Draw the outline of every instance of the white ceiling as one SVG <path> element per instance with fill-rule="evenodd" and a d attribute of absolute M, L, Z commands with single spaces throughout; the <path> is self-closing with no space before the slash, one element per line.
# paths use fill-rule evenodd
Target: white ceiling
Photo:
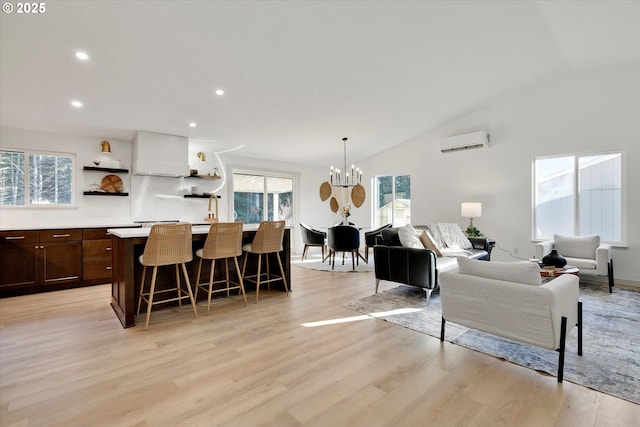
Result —
<path fill-rule="evenodd" d="M 47 1 L 44 15 L 0 14 L 0 125 L 110 139 L 131 140 L 137 129 L 186 136 L 220 150 L 244 146 L 234 154 L 309 164 L 325 165 L 342 161 L 342 137 L 349 136 L 349 162 L 360 160 L 428 131 L 518 88 L 579 68 L 640 62 L 640 2 L 634 1 L 125 1 Z M 80 62 L 73 56 L 78 49 L 90 54 L 89 62 Z M 72 98 L 81 100 L 85 107 L 76 110 L 69 105 Z M 227 92 L 221 98 L 213 93 L 218 87 Z M 190 121 L 198 122 L 196 129 L 188 126 Z"/>

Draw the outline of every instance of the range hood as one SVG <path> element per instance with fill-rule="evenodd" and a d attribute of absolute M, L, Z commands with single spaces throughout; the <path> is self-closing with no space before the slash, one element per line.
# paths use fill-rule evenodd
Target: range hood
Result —
<path fill-rule="evenodd" d="M 150 175 L 155 176 L 178 177 L 188 176 L 190 167 L 188 161 L 188 138 L 180 136 L 162 134 L 144 131 L 138 131 L 133 141 L 132 164 L 132 173 L 136 175 Z"/>

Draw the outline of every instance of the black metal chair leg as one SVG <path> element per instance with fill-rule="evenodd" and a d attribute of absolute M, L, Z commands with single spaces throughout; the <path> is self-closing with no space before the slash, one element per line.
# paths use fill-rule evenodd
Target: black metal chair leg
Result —
<path fill-rule="evenodd" d="M 445 323 L 446 321 L 444 317 L 442 317 L 441 326 L 441 328 L 440 341 L 444 341 L 445 331 Z"/>
<path fill-rule="evenodd" d="M 608 264 L 608 274 L 609 288 L 609 292 L 612 293 L 612 288 L 614 287 L 613 270 L 613 260 L 611 259 Z"/>
<path fill-rule="evenodd" d="M 565 349 L 566 334 L 567 324 L 567 318 L 563 316 L 561 319 L 561 332 L 560 341 L 559 358 L 558 367 L 557 382 L 562 384 L 563 380 L 564 361 Z"/>
<path fill-rule="evenodd" d="M 582 302 L 578 301 L 578 321 L 577 325 L 578 329 L 578 355 L 582 357 L 582 339 L 583 335 L 582 326 L 583 322 L 582 321 Z"/>

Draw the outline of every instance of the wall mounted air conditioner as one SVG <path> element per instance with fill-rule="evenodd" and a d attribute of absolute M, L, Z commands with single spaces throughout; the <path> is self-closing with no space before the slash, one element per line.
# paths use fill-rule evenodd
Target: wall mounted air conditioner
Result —
<path fill-rule="evenodd" d="M 489 147 L 489 135 L 486 130 L 448 137 L 441 141 L 440 151 L 444 153 L 478 148 Z"/>

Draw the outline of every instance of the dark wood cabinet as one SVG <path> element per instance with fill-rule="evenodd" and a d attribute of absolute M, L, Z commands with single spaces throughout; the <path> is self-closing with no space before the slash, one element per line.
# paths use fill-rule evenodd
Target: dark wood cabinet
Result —
<path fill-rule="evenodd" d="M 1 296 L 9 296 L 42 291 L 51 285 L 64 285 L 77 283 L 81 280 L 82 270 L 82 235 L 81 230 L 73 229 L 58 229 L 54 230 L 0 232 L 0 266 L 2 270 L 0 281 Z"/>
<path fill-rule="evenodd" d="M 38 231 L 5 231 L 0 233 L 0 290 L 34 286 L 38 285 L 40 280 L 39 255 L 39 248 L 40 244 Z"/>
<path fill-rule="evenodd" d="M 92 229 L 83 229 L 83 253 L 82 257 L 83 269 L 83 280 L 86 284 L 111 283 L 111 278 L 112 260 L 111 239 L 107 232 L 107 228 L 96 228 Z"/>

